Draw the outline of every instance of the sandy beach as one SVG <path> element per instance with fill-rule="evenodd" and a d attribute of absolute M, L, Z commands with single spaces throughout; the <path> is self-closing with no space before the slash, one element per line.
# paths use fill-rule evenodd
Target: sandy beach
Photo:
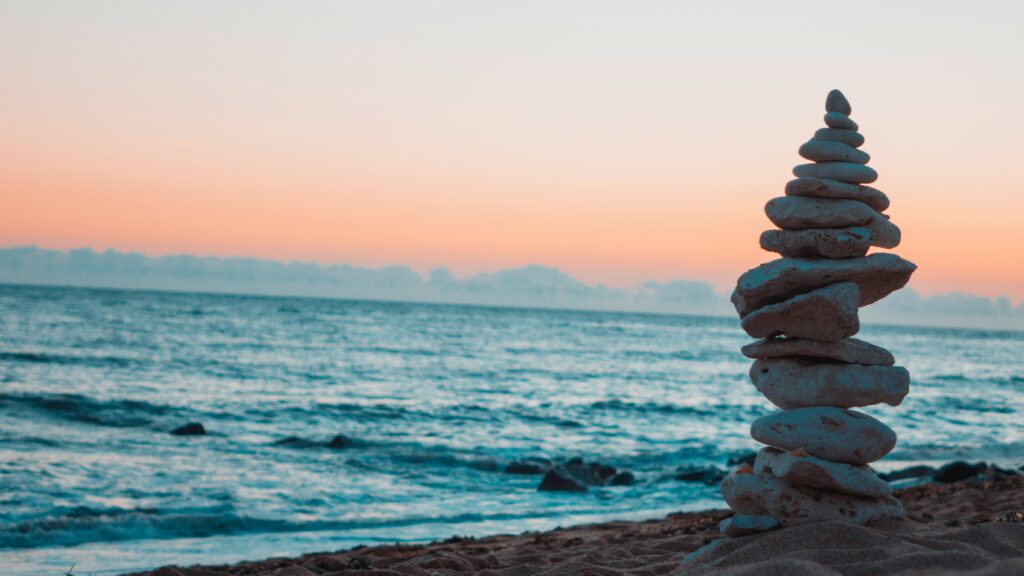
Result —
<path fill-rule="evenodd" d="M 927 484 L 896 491 L 906 508 L 906 520 L 882 522 L 866 527 L 837 523 L 814 524 L 738 539 L 725 539 L 718 534 L 717 523 L 732 514 L 725 510 L 672 514 L 662 519 L 639 522 L 610 522 L 514 536 L 502 535 L 476 539 L 455 538 L 426 545 L 379 546 L 222 566 L 166 567 L 144 574 L 151 576 L 204 576 L 419 575 L 481 574 L 495 576 L 588 574 L 605 576 L 674 574 L 785 575 L 951 574 L 1002 575 L 1024 574 L 1024 476 L 1017 475 L 993 480 L 970 480 L 947 485 Z"/>

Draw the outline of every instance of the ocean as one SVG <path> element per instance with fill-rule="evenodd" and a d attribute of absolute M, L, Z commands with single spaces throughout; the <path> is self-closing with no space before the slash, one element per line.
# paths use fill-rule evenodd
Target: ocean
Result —
<path fill-rule="evenodd" d="M 748 435 L 750 421 L 772 410 L 746 377 L 751 362 L 738 352 L 749 339 L 732 318 L 0 285 L 0 565 L 4 574 L 64 574 L 112 574 L 170 564 L 218 563 L 376 544 L 548 529 L 582 522 L 659 517 L 673 511 L 723 507 L 715 486 L 676 479 L 680 467 L 719 466 L 758 447 Z M 911 394 L 902 406 L 864 409 L 896 429 L 900 443 L 876 468 L 883 470 L 968 458 L 1019 466 L 1024 459 L 1024 333 L 869 325 L 858 336 L 890 349 L 913 376 Z M 530 459 L 576 457 L 633 472 L 634 485 L 595 487 L 584 493 L 538 492 L 539 476 L 506 473 L 507 464 Z M 173 436 L 170 431 L 191 421 L 204 424 L 206 436 Z"/>

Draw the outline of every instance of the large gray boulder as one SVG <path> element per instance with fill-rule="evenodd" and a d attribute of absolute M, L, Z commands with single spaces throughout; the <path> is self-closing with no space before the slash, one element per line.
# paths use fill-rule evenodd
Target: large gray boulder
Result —
<path fill-rule="evenodd" d="M 895 447 L 896 433 L 883 423 L 863 413 L 829 406 L 817 406 L 788 410 L 767 415 L 754 421 L 751 428 L 751 436 L 761 443 L 787 450 L 803 450 L 809 454 L 829 461 L 856 464 L 867 464 L 882 458 Z"/>
<path fill-rule="evenodd" d="M 746 356 L 753 359 L 785 357 L 807 357 L 820 358 L 854 364 L 892 366 L 895 360 L 892 354 L 886 349 L 855 338 L 849 338 L 836 342 L 825 342 L 794 338 L 772 338 L 760 340 L 742 347 L 741 352 Z"/>
<path fill-rule="evenodd" d="M 844 282 L 835 284 L 798 295 L 779 303 L 765 306 L 743 317 L 741 323 L 744 330 L 752 337 L 763 338 L 782 334 L 789 337 L 806 338 L 823 341 L 838 341 L 856 334 L 859 329 L 858 309 L 860 300 L 860 291 L 856 283 Z"/>
<path fill-rule="evenodd" d="M 872 187 L 853 183 L 843 182 L 836 180 L 806 177 L 792 180 L 787 183 L 785 189 L 786 195 L 793 196 L 857 200 L 865 203 L 878 212 L 883 212 L 890 206 L 890 199 L 881 191 Z"/>
<path fill-rule="evenodd" d="M 862 184 L 874 182 L 878 176 L 877 172 L 872 168 L 865 165 L 845 162 L 820 162 L 809 164 L 803 164 L 795 166 L 792 171 L 795 176 L 837 180 L 843 182 L 858 183 Z"/>
<path fill-rule="evenodd" d="M 860 164 L 867 164 L 870 160 L 869 154 L 856 148 L 841 142 L 812 139 L 802 145 L 798 150 L 799 156 L 817 162 L 850 162 Z"/>
<path fill-rule="evenodd" d="M 908 371 L 902 367 L 818 362 L 794 358 L 756 359 L 749 372 L 750 378 L 757 389 L 771 402 L 784 410 L 815 406 L 833 406 L 843 408 L 861 407 L 884 403 L 895 406 L 900 404 L 909 391 L 910 379 Z"/>
<path fill-rule="evenodd" d="M 802 451 L 786 451 L 771 447 L 766 447 L 759 450 L 753 469 L 759 473 L 769 473 L 790 485 L 805 486 L 832 490 L 858 496 L 877 498 L 891 495 L 892 489 L 889 483 L 879 478 L 870 466 L 830 462 L 810 455 Z"/>
<path fill-rule="evenodd" d="M 759 242 L 762 249 L 778 253 L 786 258 L 811 258 L 815 257 L 836 258 L 846 258 L 861 257 L 866 254 L 872 243 L 872 232 L 866 228 L 858 227 L 837 229 L 823 228 L 800 230 L 768 230 L 762 233 Z"/>
<path fill-rule="evenodd" d="M 791 485 L 768 473 L 756 473 L 748 469 L 735 471 L 724 479 L 721 485 L 721 493 L 731 508 L 742 514 L 752 516 L 771 516 L 784 526 L 789 526 L 837 520 L 850 523 L 865 524 L 889 517 L 899 517 L 904 509 L 900 501 L 890 496 L 869 498 L 809 487 Z"/>
<path fill-rule="evenodd" d="M 861 290 L 861 306 L 871 304 L 905 285 L 916 268 L 914 264 L 893 254 L 879 253 L 864 257 L 835 260 L 782 258 L 768 262 L 746 272 L 740 277 L 730 300 L 742 318 L 757 309 L 821 287 L 839 282 L 855 282 Z"/>
<path fill-rule="evenodd" d="M 823 228 L 843 228 L 857 226 L 868 228 L 872 233 L 871 245 L 887 248 L 897 247 L 902 236 L 899 228 L 882 215 L 863 202 L 846 199 L 831 199 L 796 196 L 784 196 L 771 199 L 766 203 L 765 213 L 772 222 L 784 230 L 799 230 Z"/>

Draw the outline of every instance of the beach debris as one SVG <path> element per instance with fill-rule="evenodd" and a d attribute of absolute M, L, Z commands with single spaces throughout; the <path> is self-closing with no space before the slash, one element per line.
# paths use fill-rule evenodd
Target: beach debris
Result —
<path fill-rule="evenodd" d="M 205 435 L 206 431 L 202 423 L 196 422 L 191 422 L 172 430 L 169 434 L 182 436 Z"/>
<path fill-rule="evenodd" d="M 721 523 L 720 531 L 734 537 L 789 526 L 830 520 L 861 524 L 904 514 L 902 504 L 891 496 L 891 486 L 868 465 L 894 449 L 897 434 L 877 419 L 849 408 L 880 404 L 899 405 L 909 391 L 910 376 L 885 349 L 853 337 L 860 329 L 858 308 L 877 301 L 905 285 L 917 266 L 891 253 L 866 254 L 870 248 L 895 248 L 901 242 L 901 230 L 882 213 L 890 204 L 888 196 L 868 185 L 879 177 L 867 164 L 871 157 L 859 148 L 864 141 L 850 115 L 852 106 L 842 93 L 833 89 L 826 99 L 825 125 L 797 152 L 811 163 L 796 166 L 783 196 L 768 200 L 764 213 L 780 229 L 763 232 L 759 245 L 782 256 L 740 275 L 732 299 L 746 333 L 761 340 L 743 347 L 743 354 L 755 360 L 750 372 L 751 381 L 766 398 L 782 410 L 754 420 L 750 436 L 764 444 L 751 466 L 747 463 L 729 473 L 721 482 L 721 493 L 737 515 Z M 951 470 L 949 476 L 978 475 L 975 464 Z"/>

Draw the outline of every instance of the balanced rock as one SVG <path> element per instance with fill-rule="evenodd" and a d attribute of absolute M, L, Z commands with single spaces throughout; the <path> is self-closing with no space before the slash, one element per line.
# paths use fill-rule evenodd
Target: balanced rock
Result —
<path fill-rule="evenodd" d="M 854 130 L 858 130 L 859 126 L 847 115 L 840 112 L 831 111 L 825 113 L 824 120 L 828 127 L 834 128 Z"/>
<path fill-rule="evenodd" d="M 877 498 L 891 495 L 892 489 L 889 483 L 879 478 L 870 466 L 830 462 L 810 455 L 800 450 L 789 452 L 766 446 L 759 451 L 753 470 L 759 473 L 770 473 L 788 484 L 834 490 L 848 494 L 872 498 Z"/>
<path fill-rule="evenodd" d="M 801 294 L 776 304 L 767 305 L 743 317 L 741 323 L 744 330 L 753 337 L 762 338 L 783 334 L 789 337 L 806 338 L 828 342 L 841 340 L 857 333 L 859 329 L 858 308 L 860 300 L 860 290 L 856 283 L 842 282 Z"/>
<path fill-rule="evenodd" d="M 818 198 L 797 196 L 784 196 L 770 199 L 765 207 L 765 213 L 773 223 L 785 230 L 799 230 L 821 228 L 842 228 L 854 226 L 862 226 L 872 230 L 872 245 L 888 248 L 897 247 L 901 238 L 901 231 L 886 218 L 866 204 L 855 200 Z"/>
<path fill-rule="evenodd" d="M 749 473 L 730 473 L 721 484 L 722 495 L 731 508 L 741 514 L 753 516 L 766 515 L 773 517 L 784 526 L 789 526 L 838 520 L 858 524 L 866 524 L 888 517 L 899 517 L 903 509 L 901 502 L 890 496 L 869 498 L 808 487 L 791 485 L 768 473 L 747 472 Z"/>
<path fill-rule="evenodd" d="M 867 153 L 841 142 L 815 139 L 811 139 L 800 147 L 798 151 L 799 155 L 809 160 L 820 162 L 832 161 L 865 164 L 869 162 L 870 157 Z"/>
<path fill-rule="evenodd" d="M 882 192 L 873 187 L 827 179 L 813 178 L 798 178 L 787 183 L 785 190 L 786 195 L 825 198 L 858 200 L 868 205 L 877 211 L 882 212 L 888 208 L 890 204 L 888 197 Z"/>
<path fill-rule="evenodd" d="M 795 166 L 792 171 L 795 176 L 837 180 L 845 182 L 858 183 L 871 183 L 878 179 L 878 174 L 874 169 L 863 164 L 844 162 L 821 162 L 810 164 L 803 164 Z"/>
<path fill-rule="evenodd" d="M 753 359 L 787 357 L 809 357 L 826 359 L 853 364 L 892 366 L 895 362 L 893 355 L 885 349 L 855 338 L 849 338 L 836 342 L 824 342 L 813 340 L 794 338 L 771 338 L 760 340 L 742 347 L 741 352 L 746 356 Z"/>
<path fill-rule="evenodd" d="M 883 403 L 898 406 L 909 391 L 910 378 L 907 370 L 902 367 L 818 362 L 793 358 L 774 358 L 756 360 L 748 372 L 756 388 L 771 402 L 784 410 L 814 406 L 831 406 L 845 408 L 868 406 Z"/>
<path fill-rule="evenodd" d="M 865 140 L 864 136 L 855 130 L 843 129 L 826 127 L 816 130 L 814 137 L 816 139 L 830 141 L 840 142 L 856 148 L 864 144 Z"/>
<path fill-rule="evenodd" d="M 766 415 L 754 421 L 751 428 L 751 436 L 759 442 L 787 450 L 803 450 L 809 454 L 829 461 L 856 464 L 867 464 L 883 457 L 895 446 L 896 438 L 895 432 L 883 423 L 863 413 L 829 406 L 816 406 L 789 410 Z"/>
<path fill-rule="evenodd" d="M 816 257 L 835 258 L 863 257 L 871 246 L 872 236 L 870 229 L 859 227 L 839 229 L 821 228 L 798 230 L 768 230 L 762 233 L 759 242 L 762 249 L 778 253 L 786 258 L 812 258 Z"/>
<path fill-rule="evenodd" d="M 905 285 L 916 268 L 914 264 L 893 254 L 879 253 L 860 258 L 850 258 L 837 260 L 783 258 L 770 261 L 742 274 L 730 299 L 741 317 L 757 309 L 827 285 L 839 282 L 855 282 L 861 290 L 861 306 L 871 304 Z"/>
<path fill-rule="evenodd" d="M 749 535 L 769 531 L 780 527 L 780 523 L 770 516 L 757 516 L 737 514 L 729 518 L 722 520 L 719 524 L 719 528 L 722 533 L 728 536 L 735 537 Z"/>
<path fill-rule="evenodd" d="M 852 112 L 852 106 L 842 92 L 837 89 L 833 89 L 827 95 L 825 104 L 826 112 L 837 112 L 849 116 Z"/>

